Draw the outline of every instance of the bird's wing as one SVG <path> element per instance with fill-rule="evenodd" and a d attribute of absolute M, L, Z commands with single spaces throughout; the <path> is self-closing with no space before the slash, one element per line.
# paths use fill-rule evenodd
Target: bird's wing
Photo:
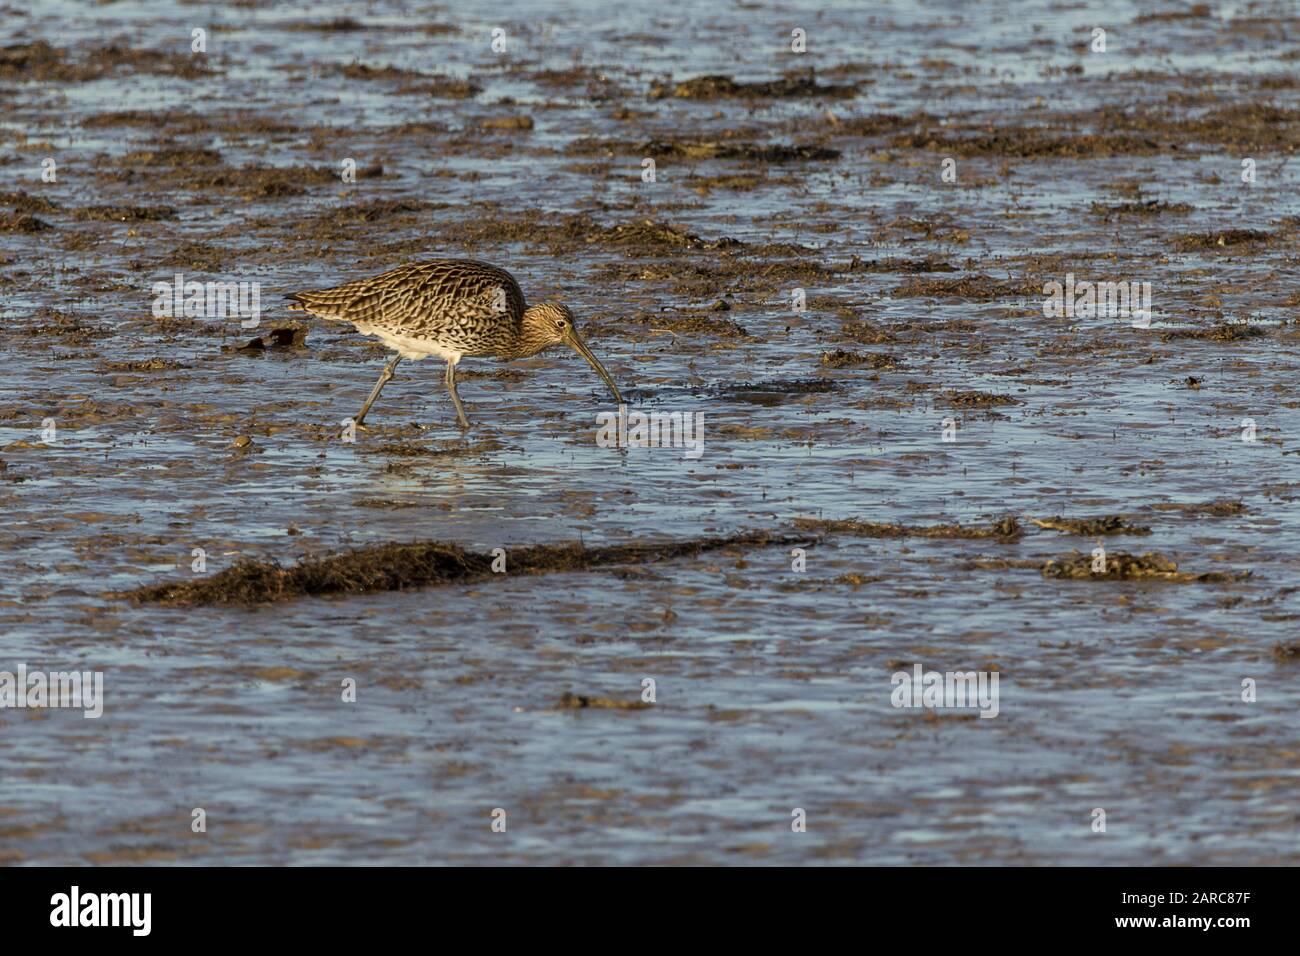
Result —
<path fill-rule="evenodd" d="M 327 289 L 297 293 L 289 297 L 305 310 L 322 318 L 393 329 L 415 335 L 433 335 L 444 329 L 476 324 L 506 314 L 517 322 L 525 307 L 523 296 L 517 283 L 509 273 L 487 264 L 466 260 L 436 260 L 429 262 L 400 267 L 378 276 Z"/>

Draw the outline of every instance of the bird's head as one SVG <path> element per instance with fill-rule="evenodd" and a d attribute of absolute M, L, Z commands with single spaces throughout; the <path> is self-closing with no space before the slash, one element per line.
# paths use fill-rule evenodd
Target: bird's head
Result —
<path fill-rule="evenodd" d="M 566 344 L 587 360 L 613 392 L 616 402 L 622 403 L 621 396 L 612 378 L 593 354 L 579 335 L 572 312 L 567 306 L 556 303 L 543 303 L 529 308 L 523 314 L 523 333 L 521 337 L 526 354 L 531 355 L 557 344 Z"/>

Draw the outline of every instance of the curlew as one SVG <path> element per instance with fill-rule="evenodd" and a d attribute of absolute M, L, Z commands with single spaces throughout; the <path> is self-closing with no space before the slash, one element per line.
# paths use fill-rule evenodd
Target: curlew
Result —
<path fill-rule="evenodd" d="M 290 294 L 291 308 L 328 320 L 348 322 L 363 334 L 376 336 L 397 354 L 388 362 L 354 422 L 359 426 L 402 358 L 416 360 L 434 355 L 446 361 L 445 382 L 462 428 L 469 427 L 456 386 L 455 369 L 462 357 L 495 357 L 502 360 L 530 357 L 554 345 L 567 344 L 586 359 L 610 388 L 617 403 L 623 403 L 616 384 L 579 335 L 571 312 L 564 304 L 544 303 L 528 307 L 518 283 L 506 270 L 475 260 L 438 259 L 399 267 L 382 274 L 330 288 Z"/>

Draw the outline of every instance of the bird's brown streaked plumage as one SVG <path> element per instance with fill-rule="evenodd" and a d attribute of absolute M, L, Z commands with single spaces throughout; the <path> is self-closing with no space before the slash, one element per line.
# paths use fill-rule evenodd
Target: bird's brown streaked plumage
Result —
<path fill-rule="evenodd" d="M 549 303 L 528 307 L 517 281 L 507 271 L 477 260 L 438 259 L 399 267 L 383 274 L 325 289 L 289 294 L 290 307 L 329 320 L 349 322 L 364 334 L 377 336 L 398 353 L 388 364 L 355 421 L 359 425 L 401 358 L 419 359 L 434 354 L 448 362 L 445 379 L 462 427 L 469 427 L 455 386 L 455 367 L 462 357 L 492 356 L 506 360 L 531 356 L 555 344 L 566 343 L 591 363 L 621 404 L 621 397 L 613 381 L 579 336 L 570 311 L 563 305 Z"/>

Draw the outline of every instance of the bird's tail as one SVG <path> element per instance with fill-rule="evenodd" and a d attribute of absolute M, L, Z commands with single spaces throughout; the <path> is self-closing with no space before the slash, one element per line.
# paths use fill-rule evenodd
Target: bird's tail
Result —
<path fill-rule="evenodd" d="M 320 318 L 341 321 L 350 321 L 349 308 L 355 295 L 346 289 L 326 289 L 320 290 L 299 292 L 286 295 L 288 311 L 304 311 Z"/>

